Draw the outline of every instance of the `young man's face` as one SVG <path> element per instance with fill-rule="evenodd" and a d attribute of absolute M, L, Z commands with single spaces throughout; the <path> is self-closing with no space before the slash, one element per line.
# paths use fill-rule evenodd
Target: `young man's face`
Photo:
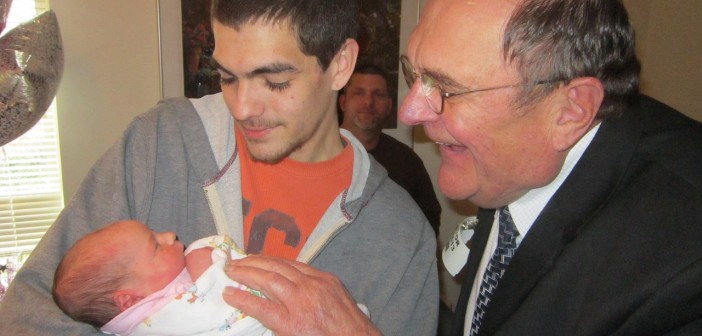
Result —
<path fill-rule="evenodd" d="M 324 161 L 336 156 L 341 148 L 335 109 L 336 91 L 345 84 L 345 78 L 341 84 L 336 76 L 334 60 L 326 72 L 322 70 L 315 57 L 302 54 L 296 38 L 288 23 L 272 23 L 259 21 L 242 25 L 238 30 L 213 21 L 213 28 L 216 45 L 213 56 L 218 66 L 221 78 L 223 96 L 240 132 L 244 135 L 249 151 L 254 159 L 274 163 L 286 157 L 303 162 Z"/>
<path fill-rule="evenodd" d="M 379 133 L 390 114 L 392 106 L 392 101 L 387 88 L 387 83 L 383 76 L 376 74 L 367 74 L 357 73 L 352 76 L 344 91 L 344 94 L 339 97 L 340 106 L 344 114 L 343 127 L 349 129 L 357 128 L 361 130 L 377 130 Z"/>

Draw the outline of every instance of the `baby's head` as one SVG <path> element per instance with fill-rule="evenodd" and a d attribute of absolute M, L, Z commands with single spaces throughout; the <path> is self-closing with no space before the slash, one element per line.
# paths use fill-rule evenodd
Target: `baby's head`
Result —
<path fill-rule="evenodd" d="M 54 280 L 53 293 L 54 300 L 65 313 L 76 320 L 100 327 L 120 313 L 150 294 L 160 290 L 173 280 L 184 268 L 184 247 L 172 232 L 155 233 L 142 223 L 130 219 L 113 223 L 78 240 L 67 252 L 57 269 Z"/>

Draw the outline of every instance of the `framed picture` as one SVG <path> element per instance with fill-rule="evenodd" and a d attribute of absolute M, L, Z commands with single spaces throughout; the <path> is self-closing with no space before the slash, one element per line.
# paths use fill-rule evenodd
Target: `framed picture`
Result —
<path fill-rule="evenodd" d="M 400 36 L 402 0 L 360 0 L 360 8 L 359 19 L 360 27 L 357 39 L 359 46 L 359 57 L 357 63 L 372 64 L 381 68 L 387 73 L 390 90 L 390 94 L 393 99 L 393 113 L 384 128 L 397 128 L 397 113 L 398 101 L 397 97 L 399 56 L 400 52 Z"/>
<path fill-rule="evenodd" d="M 162 91 L 163 97 L 181 96 L 196 97 L 220 91 L 218 73 L 209 61 L 214 45 L 209 19 L 210 0 L 157 0 L 158 4 Z M 406 92 L 406 85 L 399 78 L 399 60 L 400 50 L 405 50 L 408 37 L 418 19 L 420 0 L 361 0 L 359 19 L 361 26 L 358 38 L 360 48 L 359 63 L 372 63 L 383 68 L 388 74 L 394 102 L 395 112 L 391 121 L 386 127 L 394 129 L 398 127 L 396 113 L 399 102 Z M 406 143 L 409 136 L 396 136 Z"/>

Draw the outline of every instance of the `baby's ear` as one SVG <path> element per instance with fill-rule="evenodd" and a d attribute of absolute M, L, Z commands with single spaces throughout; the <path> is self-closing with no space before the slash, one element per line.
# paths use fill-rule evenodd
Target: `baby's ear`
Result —
<path fill-rule="evenodd" d="M 144 297 L 135 295 L 129 290 L 118 290 L 113 296 L 113 300 L 117 307 L 119 308 L 120 312 L 124 311 L 138 302 Z"/>

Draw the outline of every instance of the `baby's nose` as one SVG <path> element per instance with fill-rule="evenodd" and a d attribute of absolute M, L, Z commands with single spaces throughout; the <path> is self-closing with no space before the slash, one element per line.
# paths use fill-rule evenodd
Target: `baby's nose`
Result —
<path fill-rule="evenodd" d="M 178 240 L 178 239 L 177 235 L 173 232 L 167 231 L 169 232 L 164 232 L 157 234 L 158 238 L 162 244 L 172 245 L 174 242 Z"/>

